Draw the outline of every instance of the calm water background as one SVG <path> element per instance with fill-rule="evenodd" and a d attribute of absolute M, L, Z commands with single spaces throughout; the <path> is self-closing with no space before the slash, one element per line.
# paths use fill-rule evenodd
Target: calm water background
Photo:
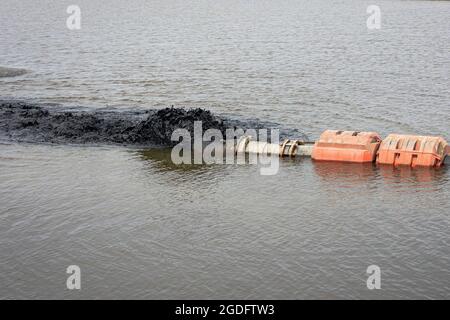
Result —
<path fill-rule="evenodd" d="M 0 144 L 0 298 L 450 298 L 450 253 L 449 220 L 450 171 L 446 170 L 417 170 L 343 164 L 314 163 L 309 160 L 283 161 L 277 176 L 260 176 L 257 165 L 173 167 L 167 151 L 103 147 L 21 144 L 5 141 Z M 326 128 L 373 130 L 385 135 L 392 132 L 441 135 L 450 140 L 450 1 L 376 1 L 382 12 L 382 30 L 366 30 L 366 7 L 374 2 L 358 1 L 75 1 L 82 9 L 82 30 L 72 32 L 66 28 L 66 3 L 59 1 L 23 1 L 3 0 L 0 10 L 0 66 L 29 69 L 28 74 L 0 79 L 0 96 L 89 108 L 130 108 L 176 106 L 203 106 L 218 114 L 245 119 L 262 118 L 305 133 L 314 140 Z M 78 264 L 82 271 L 82 290 L 75 292 L 65 289 L 67 265 Z M 382 268 L 382 291 L 369 291 L 366 287 L 366 268 L 373 263 Z"/>

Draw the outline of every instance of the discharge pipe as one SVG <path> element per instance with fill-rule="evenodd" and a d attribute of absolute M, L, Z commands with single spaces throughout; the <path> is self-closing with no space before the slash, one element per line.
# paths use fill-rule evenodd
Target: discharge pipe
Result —
<path fill-rule="evenodd" d="M 252 140 L 252 136 L 241 136 L 234 145 L 234 153 L 245 153 L 275 155 L 292 157 L 303 156 L 308 156 L 317 161 L 333 161 L 346 162 L 388 164 L 396 166 L 403 165 L 414 167 L 418 166 L 425 167 L 439 167 L 449 161 L 450 147 L 443 137 L 392 134 L 388 135 L 384 140 L 375 132 L 342 131 L 336 130 L 325 130 L 316 142 L 307 142 L 300 140 L 285 139 L 281 144 L 277 144 Z"/>
<path fill-rule="evenodd" d="M 281 144 L 277 144 L 252 140 L 251 136 L 241 136 L 238 140 L 234 147 L 235 153 L 250 153 L 255 154 L 278 155 L 281 157 L 287 156 L 291 157 L 302 156 L 311 156 L 313 150 L 314 142 L 307 142 L 300 140 L 292 140 L 288 139 L 284 140 Z"/>

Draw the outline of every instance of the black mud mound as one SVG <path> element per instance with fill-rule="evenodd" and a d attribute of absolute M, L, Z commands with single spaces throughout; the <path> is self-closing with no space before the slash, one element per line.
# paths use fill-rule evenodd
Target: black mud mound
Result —
<path fill-rule="evenodd" d="M 178 142 L 172 142 L 171 139 L 172 132 L 177 129 L 187 129 L 193 136 L 194 130 L 194 121 L 201 121 L 203 132 L 209 129 L 218 129 L 224 134 L 226 129 L 223 120 L 213 116 L 211 112 L 200 108 L 192 109 L 188 110 L 174 107 L 159 110 L 150 115 L 144 120 L 138 123 L 130 132 L 130 137 L 132 141 L 141 144 L 145 143 L 145 139 L 148 137 L 152 137 L 152 142 L 163 145 L 173 144 Z"/>
<path fill-rule="evenodd" d="M 218 129 L 224 133 L 225 127 L 223 120 L 215 116 L 210 112 L 201 108 L 188 110 L 180 108 L 167 108 L 159 110 L 151 110 L 135 112 L 111 112 L 95 111 L 91 112 L 75 111 L 58 112 L 35 104 L 15 101 L 0 101 L 0 135 L 17 141 L 86 144 L 99 144 L 103 143 L 112 144 L 139 145 L 164 145 L 169 146 L 178 143 L 171 140 L 172 132 L 178 128 L 188 129 L 193 135 L 194 121 L 202 121 L 203 131 L 213 128 Z"/>

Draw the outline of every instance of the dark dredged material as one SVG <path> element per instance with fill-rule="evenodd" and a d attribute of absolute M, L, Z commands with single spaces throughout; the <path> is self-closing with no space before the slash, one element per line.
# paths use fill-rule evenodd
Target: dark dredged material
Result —
<path fill-rule="evenodd" d="M 171 145 L 178 142 L 171 141 L 171 133 L 178 128 L 186 129 L 193 133 L 194 121 L 201 121 L 203 130 L 214 128 L 225 133 L 225 125 L 222 119 L 215 116 L 209 111 L 199 108 L 194 109 L 172 108 L 131 112 L 83 111 L 53 111 L 38 105 L 17 101 L 0 101 L 0 133 L 11 139 L 21 141 L 63 143 L 105 143 L 135 145 Z"/>

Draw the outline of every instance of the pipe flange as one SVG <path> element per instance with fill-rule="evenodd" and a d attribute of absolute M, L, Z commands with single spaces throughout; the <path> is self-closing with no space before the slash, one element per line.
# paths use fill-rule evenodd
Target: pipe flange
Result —
<path fill-rule="evenodd" d="M 284 151 L 286 146 L 290 141 L 291 140 L 287 139 L 280 145 L 279 156 L 282 157 L 284 156 Z"/>
<path fill-rule="evenodd" d="M 248 144 L 250 141 L 251 137 L 247 136 L 241 136 L 238 141 L 236 145 L 236 151 L 235 153 L 237 154 L 241 152 L 241 153 L 245 153 L 246 152 L 246 148 Z M 240 146 L 243 145 L 242 147 Z"/>
<path fill-rule="evenodd" d="M 290 148 L 289 146 L 289 150 L 288 152 L 290 157 L 295 157 L 295 152 L 297 151 L 298 147 L 302 142 L 298 140 L 293 140 L 291 143 Z"/>

